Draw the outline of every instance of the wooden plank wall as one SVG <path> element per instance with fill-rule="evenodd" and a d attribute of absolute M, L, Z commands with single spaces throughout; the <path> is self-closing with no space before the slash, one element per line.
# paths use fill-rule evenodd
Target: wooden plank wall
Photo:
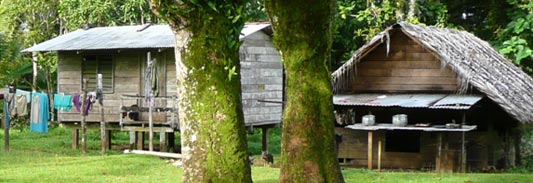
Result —
<path fill-rule="evenodd" d="M 382 163 L 381 167 L 384 169 L 396 168 L 402 168 L 432 171 L 435 167 L 435 160 L 437 152 L 437 133 L 421 132 L 420 153 L 387 152 L 385 146 L 385 133 L 381 131 L 374 132 L 373 161 L 374 168 L 377 168 L 378 140 L 381 139 L 383 144 L 382 149 Z M 503 156 L 501 150 L 492 152 L 491 149 L 502 149 L 503 145 L 501 140 L 498 136 L 497 132 L 493 130 L 487 131 L 476 131 L 466 133 L 467 153 L 467 172 L 478 172 L 490 166 L 494 166 L 497 160 Z M 356 167 L 367 168 L 367 144 L 368 140 L 367 131 L 361 131 L 337 127 L 334 132 L 343 135 L 343 139 L 339 146 L 338 159 L 346 161 L 345 165 Z M 450 133 L 444 133 L 443 136 L 448 145 L 448 157 L 442 160 L 448 170 L 446 171 L 460 171 L 461 132 Z M 442 147 L 444 153 L 445 143 Z"/>
<path fill-rule="evenodd" d="M 387 51 L 386 40 L 382 43 L 360 61 L 357 66 L 357 76 L 352 86 L 352 91 L 357 93 L 366 92 L 411 92 L 440 91 L 449 92 L 457 90 L 456 77 L 450 67 L 441 68 L 441 62 L 433 55 L 417 43 L 400 31 L 393 31 L 391 35 L 389 52 L 387 57 Z"/>
<path fill-rule="evenodd" d="M 421 133 L 420 152 L 416 153 L 398 152 L 387 152 L 385 146 L 387 142 L 385 140 L 385 133 L 381 131 L 374 132 L 373 155 L 373 164 L 374 168 L 377 168 L 378 156 L 378 140 L 382 141 L 382 162 L 381 167 L 384 169 L 396 169 L 400 168 L 407 169 L 413 169 L 420 170 L 430 168 L 435 166 L 436 146 L 436 136 L 426 132 Z M 336 127 L 335 132 L 343 135 L 343 141 L 339 145 L 339 151 L 338 158 L 347 159 L 347 165 L 357 167 L 367 167 L 367 146 L 368 140 L 367 131 L 360 131 L 344 128 Z M 455 160 L 451 156 L 450 160 Z"/>
<path fill-rule="evenodd" d="M 261 100 L 282 101 L 283 71 L 279 52 L 274 47 L 270 36 L 260 31 L 246 37 L 243 44 L 240 49 L 241 71 L 241 81 L 243 110 L 246 125 L 254 125 L 254 126 L 270 124 L 277 124 L 281 122 L 282 105 L 277 103 L 271 103 L 257 102 Z"/>
<path fill-rule="evenodd" d="M 117 122 L 119 118 L 120 97 L 125 94 L 130 95 L 142 94 L 141 62 L 146 60 L 146 51 L 123 51 L 119 52 L 113 51 L 104 52 L 100 51 L 98 52 L 86 52 L 81 54 L 77 54 L 73 52 L 60 52 L 58 64 L 58 92 L 68 94 L 80 93 L 81 89 L 81 60 L 84 55 L 99 54 L 113 55 L 114 77 L 114 93 L 105 93 L 104 111 L 106 121 L 113 121 Z M 79 121 L 81 117 L 74 107 L 69 111 L 59 111 L 58 116 L 60 121 Z M 86 121 L 100 121 L 98 113 L 99 109 L 98 105 L 94 105 Z M 169 80 L 162 78 L 160 87 L 162 87 L 162 95 L 166 94 L 165 85 Z M 166 50 L 159 55 L 161 60 L 166 59 L 166 54 L 173 54 L 173 50 Z M 137 104 L 135 100 L 127 100 L 124 105 L 130 105 Z M 166 77 L 166 68 L 161 68 L 160 75 Z M 162 66 L 166 67 L 166 60 Z"/>

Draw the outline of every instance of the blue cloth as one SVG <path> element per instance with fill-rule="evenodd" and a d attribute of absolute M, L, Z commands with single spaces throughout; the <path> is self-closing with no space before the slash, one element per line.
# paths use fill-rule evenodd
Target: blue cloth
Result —
<path fill-rule="evenodd" d="M 30 130 L 34 132 L 48 133 L 49 108 L 49 104 L 48 95 L 44 93 L 42 93 L 34 92 L 33 95 L 32 102 L 36 101 L 37 100 L 33 100 L 36 96 L 37 97 L 39 102 L 38 106 L 40 106 L 38 108 L 32 107 L 32 115 L 34 114 L 38 114 L 38 118 L 34 119 L 30 122 Z M 32 106 L 36 106 L 37 104 L 33 105 L 32 103 Z"/>
<path fill-rule="evenodd" d="M 54 109 L 68 111 L 70 111 L 72 107 L 72 97 L 71 95 L 55 94 L 54 95 Z"/>

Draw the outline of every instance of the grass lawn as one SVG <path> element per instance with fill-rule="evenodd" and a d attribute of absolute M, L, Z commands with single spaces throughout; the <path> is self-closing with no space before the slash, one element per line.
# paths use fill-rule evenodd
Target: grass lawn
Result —
<path fill-rule="evenodd" d="M 12 130 L 11 141 L 11 152 L 3 152 L 4 134 L 0 131 L 0 146 L 2 150 L 0 154 L 0 182 L 134 182 L 180 182 L 182 170 L 157 157 L 137 155 L 124 155 L 118 150 L 111 150 L 107 156 L 100 156 L 98 132 L 90 132 L 88 138 L 88 145 L 89 153 L 83 157 L 80 150 L 73 150 L 70 146 L 70 132 L 58 126 L 57 128 L 52 128 L 49 134 L 41 134 L 24 131 Z M 533 182 L 533 174 L 509 174 L 505 173 L 495 174 L 442 174 L 411 172 L 385 172 L 381 173 L 359 169 L 347 169 L 342 171 L 346 182 L 382 182 L 386 183 L 407 182 L 417 182 L 424 183 L 429 182 L 458 183 L 499 183 L 503 182 L 516 183 L 522 183 Z M 257 166 L 252 168 L 254 183 L 276 183 L 279 175 L 279 169 Z M 122 140 L 118 138 L 115 142 Z"/>

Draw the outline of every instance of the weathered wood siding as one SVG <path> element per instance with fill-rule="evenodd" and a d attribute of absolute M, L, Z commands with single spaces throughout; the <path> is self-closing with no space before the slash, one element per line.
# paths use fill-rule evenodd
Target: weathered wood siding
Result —
<path fill-rule="evenodd" d="M 243 110 L 246 124 L 256 126 L 280 123 L 282 114 L 282 105 L 278 103 L 271 103 L 259 102 L 258 100 L 282 101 L 283 70 L 279 52 L 273 46 L 270 36 L 259 31 L 246 37 L 240 50 L 241 64 L 241 75 Z M 58 75 L 58 91 L 67 94 L 81 93 L 81 63 L 83 55 L 113 55 L 114 79 L 114 93 L 105 94 L 104 110 L 106 121 L 119 121 L 120 96 L 125 95 L 144 95 L 144 72 L 146 68 L 146 50 L 123 50 L 119 51 L 107 51 L 83 52 L 79 54 L 75 52 L 59 52 Z M 159 96 L 170 96 L 177 95 L 175 59 L 173 49 L 166 49 L 161 52 L 152 50 L 152 57 L 156 58 L 159 71 Z M 60 121 L 78 121 L 82 118 L 74 108 L 69 111 L 60 111 L 58 116 Z M 100 121 L 98 105 L 94 105 L 86 121 Z M 136 104 L 147 106 L 145 101 L 125 100 L 124 106 Z M 155 121 L 169 120 L 169 114 L 157 114 L 153 117 Z M 172 103 L 156 101 L 156 105 L 171 107 Z M 141 113 L 140 120 L 148 120 L 148 113 Z"/>
<path fill-rule="evenodd" d="M 104 94 L 104 112 L 106 121 L 119 121 L 120 108 L 120 97 L 123 95 L 140 95 L 144 94 L 143 84 L 144 70 L 146 63 L 146 54 L 147 50 L 120 51 L 122 52 L 111 51 L 84 52 L 80 54 L 73 52 L 59 52 L 58 71 L 58 81 L 57 85 L 59 93 L 70 94 L 81 93 L 81 63 L 83 55 L 110 55 L 113 57 L 114 77 L 114 92 Z M 167 82 L 174 80 L 172 75 L 167 75 L 167 59 L 171 58 L 173 64 L 173 49 L 168 49 L 161 52 L 153 51 L 153 56 L 159 61 L 159 85 L 160 95 L 164 97 L 167 93 Z M 79 121 L 81 117 L 74 107 L 69 111 L 58 111 L 58 117 L 59 121 Z M 93 105 L 93 109 L 90 112 L 87 121 L 100 121 L 98 105 Z M 136 100 L 125 100 L 124 106 L 136 104 Z M 157 120 L 165 120 L 164 115 L 155 119 Z M 141 100 L 138 102 L 143 106 L 143 101 Z M 166 105 L 166 103 L 162 103 L 158 105 Z M 172 55 L 169 57 L 166 55 Z"/>
<path fill-rule="evenodd" d="M 357 68 L 357 76 L 352 86 L 352 91 L 359 93 L 364 92 L 421 92 L 430 91 L 451 92 L 457 89 L 457 81 L 454 72 L 448 67 L 442 68 L 440 60 L 431 53 L 400 31 L 396 31 L 391 34 L 389 51 L 387 54 L 387 44 L 385 40 L 358 63 Z"/>
<path fill-rule="evenodd" d="M 270 36 L 260 31 L 246 37 L 240 49 L 241 69 L 241 81 L 243 110 L 246 125 L 259 125 L 276 124 L 280 123 L 282 114 L 282 105 L 278 103 L 271 103 L 259 102 L 257 100 L 282 101 L 283 89 L 283 70 L 279 52 L 275 49 Z"/>

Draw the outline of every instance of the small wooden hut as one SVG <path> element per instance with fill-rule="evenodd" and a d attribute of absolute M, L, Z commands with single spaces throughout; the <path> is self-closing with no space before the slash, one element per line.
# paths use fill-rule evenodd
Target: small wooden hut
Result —
<path fill-rule="evenodd" d="M 168 133 L 170 135 L 179 130 L 179 124 L 177 120 L 176 71 L 174 51 L 174 36 L 169 26 L 165 25 L 147 25 L 105 27 L 97 27 L 86 29 L 81 29 L 55 38 L 26 49 L 22 52 L 44 52 L 57 51 L 59 59 L 57 73 L 57 94 L 70 94 L 81 93 L 82 85 L 82 78 L 90 78 L 88 85 L 88 91 L 94 91 L 96 86 L 96 73 L 103 74 L 104 100 L 104 112 L 108 130 L 121 130 L 137 132 L 139 148 L 142 148 L 144 132 L 148 130 L 148 121 L 147 104 L 143 97 L 145 90 L 145 73 L 148 58 L 154 61 L 154 75 L 156 79 L 152 86 L 158 94 L 155 98 L 156 105 L 153 116 L 155 130 L 163 134 Z M 283 94 L 283 70 L 279 53 L 274 47 L 271 39 L 272 31 L 269 24 L 263 23 L 248 23 L 241 32 L 240 40 L 244 43 L 240 47 L 242 96 L 243 108 L 246 126 L 267 129 L 280 123 L 282 110 L 281 102 Z M 64 125 L 75 128 L 73 145 L 76 146 L 80 119 L 80 114 L 74 108 L 68 111 L 58 111 L 58 121 Z M 100 115 L 98 106 L 94 106 L 87 117 L 88 126 L 100 124 Z"/>
<path fill-rule="evenodd" d="M 519 150 L 520 138 L 519 129 L 520 125 L 533 123 L 533 79 L 510 62 L 486 42 L 467 32 L 451 29 L 417 25 L 402 22 L 394 25 L 381 32 L 354 53 L 353 57 L 332 74 L 334 91 L 333 101 L 336 109 L 337 119 L 336 132 L 343 137 L 339 147 L 339 160 L 346 165 L 373 168 L 394 168 L 424 170 L 436 170 L 440 172 L 459 171 L 463 172 L 496 169 L 509 167 L 520 161 Z M 393 124 L 393 116 L 406 113 L 408 122 L 406 126 Z M 362 124 L 364 115 L 374 115 L 376 124 L 367 126 Z"/>

